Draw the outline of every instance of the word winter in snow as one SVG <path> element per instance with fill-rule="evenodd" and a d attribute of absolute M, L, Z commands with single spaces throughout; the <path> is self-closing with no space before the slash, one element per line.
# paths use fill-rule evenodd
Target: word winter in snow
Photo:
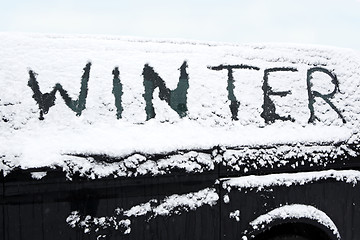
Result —
<path fill-rule="evenodd" d="M 159 89 L 159 98 L 167 103 L 171 109 L 177 113 L 182 118 L 186 116 L 188 112 L 187 101 L 187 94 L 189 87 L 189 75 L 186 71 L 187 67 L 186 61 L 179 67 L 180 75 L 176 88 L 172 90 L 167 87 L 165 82 L 153 68 L 147 64 L 144 65 L 142 74 L 143 78 L 144 93 L 142 96 L 145 101 L 146 120 L 154 118 L 156 114 L 153 104 L 153 97 L 155 89 Z M 28 86 L 33 90 L 33 98 L 38 105 L 40 112 L 40 120 L 44 120 L 44 115 L 47 114 L 51 107 L 55 105 L 56 93 L 59 92 L 66 105 L 79 116 L 86 107 L 86 101 L 88 93 L 88 83 L 90 76 L 91 62 L 86 64 L 81 80 L 80 91 L 77 99 L 73 100 L 61 84 L 57 83 L 49 93 L 42 93 L 36 78 L 37 74 L 31 70 L 29 72 L 29 77 Z M 318 119 L 315 114 L 314 104 L 317 97 L 321 99 L 337 114 L 344 124 L 346 121 L 340 110 L 335 106 L 331 100 L 339 91 L 339 82 L 336 75 L 331 71 L 322 67 L 312 67 L 307 70 L 306 80 L 308 99 L 308 106 L 310 115 L 307 123 L 313 123 Z M 272 98 L 277 97 L 285 97 L 293 93 L 289 90 L 279 91 L 274 91 L 269 84 L 269 74 L 276 72 L 297 72 L 298 70 L 292 67 L 277 67 L 275 68 L 269 68 L 264 70 L 262 87 L 263 97 L 262 111 L 261 116 L 267 124 L 273 123 L 277 120 L 284 121 L 296 121 L 292 116 L 280 116 L 276 111 L 276 106 Z M 227 71 L 227 89 L 230 110 L 232 120 L 237 121 L 239 112 L 240 103 L 234 93 L 235 85 L 235 80 L 233 74 L 235 70 L 243 70 L 260 71 L 259 67 L 241 64 L 237 65 L 230 65 L 208 66 L 208 70 L 221 71 Z M 113 77 L 113 88 L 112 93 L 115 99 L 116 115 L 117 119 L 121 119 L 124 108 L 122 104 L 123 86 L 121 82 L 119 67 L 117 67 L 112 71 Z M 318 72 L 327 75 L 329 79 L 329 84 L 333 85 L 333 90 L 329 93 L 324 94 L 312 89 L 312 85 L 313 74 Z"/>

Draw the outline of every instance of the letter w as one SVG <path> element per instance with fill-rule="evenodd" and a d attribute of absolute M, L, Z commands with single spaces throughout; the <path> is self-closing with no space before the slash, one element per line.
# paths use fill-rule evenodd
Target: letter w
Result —
<path fill-rule="evenodd" d="M 39 106 L 40 111 L 40 115 L 39 119 L 42 120 L 44 119 L 43 115 L 48 113 L 50 108 L 55 105 L 55 101 L 56 97 L 55 95 L 58 90 L 65 103 L 72 111 L 76 112 L 76 116 L 80 116 L 82 112 L 85 108 L 87 95 L 88 91 L 88 83 L 90 71 L 91 63 L 89 62 L 85 66 L 81 81 L 81 86 L 79 96 L 77 100 L 72 100 L 68 94 L 59 83 L 56 84 L 51 92 L 43 94 L 40 90 L 39 84 L 36 79 L 37 74 L 31 70 L 29 72 L 30 78 L 28 82 L 28 85 L 32 90 L 34 94 L 32 96 Z"/>
<path fill-rule="evenodd" d="M 144 67 L 143 72 L 145 92 L 143 96 L 146 102 L 145 110 L 147 115 L 147 120 L 155 117 L 155 112 L 152 101 L 155 88 L 159 87 L 159 98 L 166 101 L 168 105 L 182 117 L 186 116 L 187 110 L 187 91 L 189 87 L 189 79 L 188 75 L 186 71 L 187 65 L 186 61 L 180 66 L 180 76 L 178 84 L 176 89 L 172 90 L 166 87 L 165 83 L 155 71 L 147 63 Z"/>

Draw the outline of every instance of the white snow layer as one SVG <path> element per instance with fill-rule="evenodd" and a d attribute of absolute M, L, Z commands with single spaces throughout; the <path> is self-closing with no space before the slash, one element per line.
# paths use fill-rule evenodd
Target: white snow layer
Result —
<path fill-rule="evenodd" d="M 355 186 L 360 180 L 360 171 L 352 170 L 327 170 L 325 171 L 304 172 L 296 173 L 287 173 L 271 174 L 260 176 L 254 176 L 254 175 L 224 179 L 222 184 L 223 188 L 229 191 L 233 188 L 238 189 L 248 188 L 261 190 L 267 187 L 279 186 L 283 186 L 302 185 L 320 180 L 333 179 L 337 181 L 340 181 L 351 184 Z"/>
<path fill-rule="evenodd" d="M 202 206 L 207 205 L 212 206 L 216 205 L 219 198 L 218 194 L 214 188 L 206 188 L 199 191 L 179 195 L 175 194 L 166 197 L 160 201 L 153 199 L 143 204 L 136 205 L 125 211 L 120 208 L 115 209 L 113 216 L 94 217 L 89 215 L 85 216 L 80 215 L 78 211 L 74 211 L 67 217 L 66 222 L 73 228 L 78 227 L 84 229 L 84 233 L 89 233 L 92 231 L 97 232 L 102 229 L 111 228 L 114 230 L 122 229 L 123 233 L 126 234 L 130 233 L 131 229 L 131 220 L 128 218 L 134 218 L 142 216 L 146 216 L 150 219 L 159 216 L 166 216 L 174 214 L 180 214 L 185 211 L 193 211 Z"/>
<path fill-rule="evenodd" d="M 47 175 L 47 172 L 31 172 L 31 177 L 34 179 L 40 180 L 41 179 Z"/>
<path fill-rule="evenodd" d="M 258 229 L 263 227 L 261 226 L 267 226 L 271 222 L 277 219 L 298 219 L 302 218 L 311 219 L 316 221 L 331 230 L 336 237 L 341 240 L 339 232 L 336 226 L 332 220 L 323 212 L 316 208 L 312 206 L 299 204 L 293 204 L 291 205 L 286 205 L 275 209 L 265 214 L 258 217 L 249 224 L 254 228 L 252 229 Z"/>
<path fill-rule="evenodd" d="M 161 175 L 162 167 L 159 162 L 153 173 L 147 169 L 153 169 L 154 163 L 146 161 L 147 156 L 154 154 L 165 154 L 181 150 L 211 149 L 217 146 L 229 148 L 243 146 L 266 146 L 283 145 L 283 149 L 263 150 L 262 155 L 267 154 L 276 163 L 277 154 L 301 155 L 311 151 L 306 146 L 318 144 L 332 146 L 337 143 L 348 144 L 358 142 L 358 125 L 360 118 L 360 58 L 358 53 L 351 50 L 322 47 L 266 44 L 240 45 L 175 41 L 162 41 L 112 37 L 21 34 L 0 33 L 0 143 L 0 168 L 6 173 L 16 167 L 25 168 L 37 168 L 46 166 L 68 168 L 72 166 L 94 170 L 93 175 L 106 176 L 118 171 L 117 175 L 129 175 L 127 171 L 113 170 L 121 164 L 131 164 L 131 158 L 115 166 L 107 163 L 94 165 L 91 158 L 72 157 L 75 155 L 102 155 L 122 159 L 133 156 L 137 163 L 145 163 L 137 174 L 152 173 Z M 179 68 L 185 60 L 188 66 L 186 70 L 189 76 L 189 88 L 187 92 L 187 115 L 182 118 L 163 101 L 158 96 L 159 89 L 155 89 L 153 99 L 156 117 L 146 121 L 143 78 L 142 74 L 145 64 L 149 64 L 171 90 L 176 88 L 180 74 Z M 74 101 L 79 95 L 82 70 L 88 61 L 92 62 L 85 109 L 80 116 L 66 106 L 60 94 L 56 93 L 56 102 L 44 116 L 44 120 L 39 120 L 39 108 L 27 83 L 29 79 L 29 68 L 35 72 L 42 93 L 49 93 L 58 82 Z M 346 124 L 324 99 L 316 97 L 314 105 L 315 124 L 307 124 L 310 116 L 307 77 L 307 70 L 319 65 L 335 74 L 339 82 L 339 89 L 329 101 L 338 109 Z M 292 91 L 284 97 L 270 95 L 279 116 L 291 116 L 295 121 L 277 121 L 267 125 L 262 117 L 264 98 L 263 84 L 265 68 L 295 67 L 297 71 L 284 71 L 270 72 L 267 82 L 274 92 Z M 243 64 L 254 66 L 260 70 L 233 69 L 234 95 L 239 103 L 238 120 L 232 120 L 228 89 L 228 70 L 215 71 L 208 68 L 221 65 L 238 65 Z M 195 161 L 189 156 L 167 159 L 162 164 L 179 166 L 187 171 L 195 171 L 204 167 L 198 162 L 203 160 L 209 168 L 215 159 L 198 155 L 195 165 L 187 164 Z M 112 93 L 113 79 L 112 71 L 115 66 L 119 66 L 121 82 L 123 86 L 122 105 L 124 109 L 121 120 L 116 117 L 115 97 Z M 331 94 L 335 88 L 328 74 L 317 72 L 312 75 L 311 89 L 322 94 Z M 237 160 L 243 156 L 259 155 L 254 150 L 240 151 Z M 337 156 L 340 148 L 334 150 L 328 157 Z"/>
<path fill-rule="evenodd" d="M 155 199 L 143 204 L 135 206 L 128 210 L 124 212 L 124 215 L 129 217 L 132 216 L 138 216 L 145 215 L 151 212 L 151 217 L 170 215 L 172 213 L 179 214 L 182 209 L 182 211 L 195 210 L 199 207 L 206 205 L 214 206 L 218 202 L 219 197 L 214 188 L 207 188 L 197 192 L 185 194 L 180 195 L 176 194 L 166 197 L 161 203 L 156 206 L 156 201 Z M 153 207 L 150 206 L 153 205 Z"/>

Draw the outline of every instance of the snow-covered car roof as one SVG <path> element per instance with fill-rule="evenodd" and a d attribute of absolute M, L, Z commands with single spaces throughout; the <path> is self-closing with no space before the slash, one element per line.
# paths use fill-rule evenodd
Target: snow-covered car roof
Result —
<path fill-rule="evenodd" d="M 104 176 L 126 168 L 139 168 L 135 171 L 153 171 L 155 175 L 173 164 L 190 171 L 212 165 L 216 158 L 215 153 L 205 153 L 210 149 L 237 149 L 238 155 L 256 158 L 265 155 L 271 159 L 279 155 L 321 157 L 332 157 L 343 154 L 357 154 L 346 147 L 357 144 L 360 113 L 360 53 L 351 50 L 326 47 L 277 44 L 252 44 L 242 45 L 175 40 L 154 40 L 100 36 L 85 36 L 1 33 L 0 38 L 0 143 L 0 167 L 5 173 L 17 168 L 64 167 L 83 168 Z M 120 161 L 94 165 L 91 156 L 104 156 Z M 148 163 L 149 157 L 157 154 L 173 156 Z M 195 158 L 199 166 L 187 165 L 186 160 Z M 260 146 L 281 146 L 269 150 Z"/>

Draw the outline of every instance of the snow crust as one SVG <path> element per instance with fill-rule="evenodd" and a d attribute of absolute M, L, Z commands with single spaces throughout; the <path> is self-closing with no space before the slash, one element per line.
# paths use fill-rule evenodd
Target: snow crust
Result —
<path fill-rule="evenodd" d="M 337 181 L 341 181 L 355 186 L 360 180 L 360 171 L 352 170 L 328 170 L 326 171 L 303 172 L 297 173 L 288 173 L 272 174 L 260 176 L 254 176 L 254 175 L 224 179 L 223 180 L 222 187 L 228 191 L 234 188 L 237 189 L 241 189 L 248 188 L 261 190 L 268 187 L 279 186 L 283 186 L 302 185 L 313 182 L 317 181 L 322 180 L 332 179 Z"/>
<path fill-rule="evenodd" d="M 312 206 L 299 204 L 293 204 L 291 205 L 286 205 L 275 209 L 265 214 L 258 217 L 254 220 L 249 223 L 253 229 L 257 229 L 262 228 L 271 222 L 277 219 L 297 219 L 304 218 L 314 220 L 331 230 L 337 239 L 341 239 L 339 232 L 336 226 L 332 220 L 325 213 L 318 209 Z"/>
<path fill-rule="evenodd" d="M 187 172 L 200 172 L 211 168 L 220 160 L 237 169 L 248 170 L 242 166 L 259 161 L 259 156 L 265 156 L 262 162 L 256 163 L 256 167 L 285 164 L 280 156 L 305 156 L 316 164 L 319 158 L 323 159 L 349 154 L 348 144 L 358 144 L 358 129 L 360 117 L 360 58 L 358 53 L 351 50 L 312 46 L 266 44 L 240 45 L 178 41 L 169 41 L 108 37 L 0 33 L 0 84 L 2 91 L 0 95 L 0 168 L 5 174 L 15 168 L 61 167 L 70 174 L 77 171 L 91 178 L 113 175 L 120 176 L 151 174 L 163 174 L 175 166 Z M 159 90 L 155 89 L 153 100 L 156 117 L 146 122 L 143 78 L 142 73 L 145 63 L 154 68 L 169 89 L 175 89 L 179 79 L 179 66 L 187 60 L 190 87 L 187 93 L 187 115 L 182 118 L 158 97 Z M 39 108 L 32 96 L 33 92 L 27 85 L 30 69 L 37 73 L 37 80 L 43 93 L 49 92 L 59 82 L 72 99 L 76 99 L 79 93 L 82 70 L 88 61 L 92 62 L 85 110 L 78 116 L 65 105 L 61 97 L 57 92 L 55 104 L 44 116 L 45 120 L 39 121 Z M 317 98 L 314 105 L 317 121 L 313 124 L 308 124 L 310 114 L 307 84 L 307 69 L 320 65 L 337 75 L 340 90 L 330 100 L 339 110 L 347 123 L 342 122 L 337 113 L 322 98 Z M 263 81 L 265 68 L 296 67 L 296 72 L 274 72 L 269 74 L 269 84 L 274 91 L 292 91 L 286 97 L 270 96 L 276 107 L 276 112 L 282 116 L 291 115 L 295 122 L 278 120 L 268 125 L 261 116 L 264 102 Z M 208 67 L 227 65 L 245 64 L 258 67 L 260 70 L 234 69 L 234 94 L 240 103 L 237 121 L 232 120 L 227 88 L 228 70 L 215 71 Z M 113 82 L 112 69 L 119 67 L 123 91 L 122 102 L 124 110 L 122 118 L 117 120 L 114 95 L 112 94 Z M 334 87 L 328 75 L 317 72 L 312 79 L 313 89 L 324 94 L 332 92 Z M 219 159 L 207 153 L 194 153 L 198 150 L 210 150 L 220 146 L 227 150 Z M 117 159 L 118 163 L 98 163 L 92 159 L 93 155 Z M 167 155 L 178 151 L 184 152 L 155 162 L 153 156 L 157 154 Z M 260 151 L 255 146 L 268 146 Z M 323 146 L 320 151 L 318 145 Z"/>

